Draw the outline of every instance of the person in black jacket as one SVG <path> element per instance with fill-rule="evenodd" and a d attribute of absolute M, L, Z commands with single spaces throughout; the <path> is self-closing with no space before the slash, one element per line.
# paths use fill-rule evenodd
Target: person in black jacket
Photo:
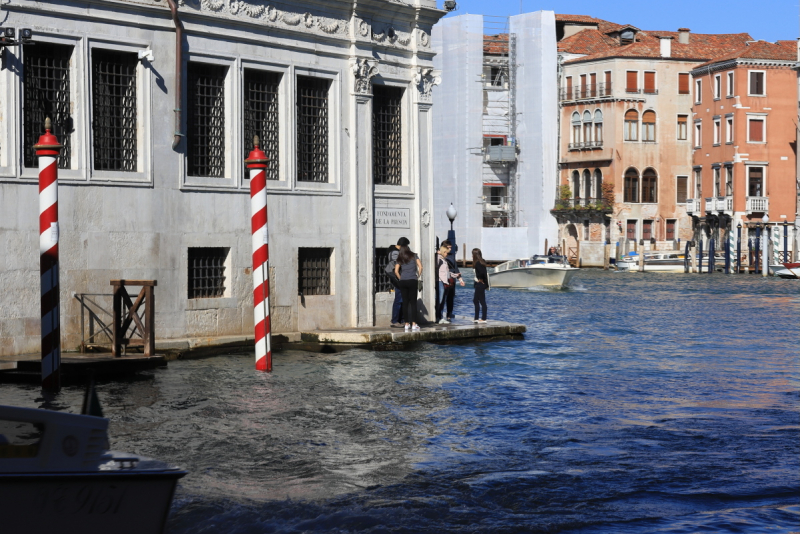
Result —
<path fill-rule="evenodd" d="M 475 272 L 474 291 L 474 296 L 473 301 L 475 308 L 474 323 L 486 323 L 487 315 L 487 309 L 485 293 L 488 288 L 488 276 L 486 263 L 482 256 L 481 250 L 475 247 L 472 251 L 474 272 Z"/>

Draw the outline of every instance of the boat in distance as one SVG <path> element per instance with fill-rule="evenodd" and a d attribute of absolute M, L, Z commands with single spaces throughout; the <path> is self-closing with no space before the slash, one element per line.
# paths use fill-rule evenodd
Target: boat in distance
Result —
<path fill-rule="evenodd" d="M 681 273 L 685 272 L 685 254 L 678 252 L 646 252 L 644 255 L 644 271 L 649 272 L 670 272 Z M 616 262 L 616 267 L 618 271 L 629 272 L 634 272 L 639 271 L 639 256 L 635 253 L 630 253 Z"/>
<path fill-rule="evenodd" d="M 83 534 L 162 534 L 177 482 L 187 472 L 161 462 L 136 455 L 108 451 L 108 420 L 102 417 L 0 405 L 0 514 L 3 526 L 2 531 L 12 533 L 79 532 Z"/>
<path fill-rule="evenodd" d="M 557 287 L 565 288 L 580 269 L 569 266 L 565 256 L 534 255 L 529 259 L 510 260 L 495 267 L 494 271 L 488 274 L 490 287 L 503 288 L 525 288 L 538 286 Z"/>

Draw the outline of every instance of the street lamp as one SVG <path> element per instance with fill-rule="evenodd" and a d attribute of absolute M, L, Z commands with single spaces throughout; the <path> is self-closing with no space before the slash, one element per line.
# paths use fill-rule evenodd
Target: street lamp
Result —
<path fill-rule="evenodd" d="M 457 211 L 453 204 L 451 203 L 446 212 L 447 217 L 450 221 L 450 229 L 452 232 L 453 228 L 453 223 L 456 218 L 457 214 Z"/>

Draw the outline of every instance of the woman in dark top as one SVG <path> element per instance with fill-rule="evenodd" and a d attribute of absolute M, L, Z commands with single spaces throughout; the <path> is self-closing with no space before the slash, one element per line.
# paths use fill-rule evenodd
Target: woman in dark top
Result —
<path fill-rule="evenodd" d="M 485 296 L 485 292 L 488 288 L 488 276 L 486 263 L 482 256 L 481 250 L 475 247 L 472 251 L 474 272 L 475 276 L 474 287 L 474 296 L 473 301 L 475 308 L 474 323 L 486 323 L 487 313 L 487 308 Z M 482 313 L 480 313 L 481 318 L 479 320 L 479 314 L 482 306 Z"/>
<path fill-rule="evenodd" d="M 398 279 L 398 284 L 401 292 L 403 304 L 403 315 L 405 322 L 405 331 L 419 331 L 420 329 L 416 322 L 417 314 L 417 302 L 418 280 L 422 273 L 423 267 L 421 262 L 415 253 L 412 252 L 408 245 L 400 246 L 400 251 L 395 266 L 395 274 Z"/>

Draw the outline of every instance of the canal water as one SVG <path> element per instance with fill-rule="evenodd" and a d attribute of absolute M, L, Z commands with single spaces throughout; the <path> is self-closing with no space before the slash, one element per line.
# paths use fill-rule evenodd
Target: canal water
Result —
<path fill-rule="evenodd" d="M 179 487 L 168 524 L 169 533 L 365 532 L 369 533 L 454 532 L 684 533 L 707 532 L 787 533 L 800 530 L 800 283 L 793 281 L 746 276 L 616 273 L 584 270 L 568 290 L 489 291 L 489 317 L 527 324 L 526 340 L 444 346 L 424 345 L 410 352 L 350 351 L 338 354 L 278 353 L 272 375 L 254 372 L 252 354 L 234 354 L 201 360 L 172 362 L 167 368 L 125 382 L 101 382 L 98 392 L 111 423 L 112 447 L 178 463 L 190 472 Z M 0 403 L 39 407 L 43 402 L 38 387 L 1 385 Z M 53 402 L 57 408 L 78 412 L 83 391 L 67 387 Z M 472 314 L 471 290 L 459 289 L 457 314 Z"/>

